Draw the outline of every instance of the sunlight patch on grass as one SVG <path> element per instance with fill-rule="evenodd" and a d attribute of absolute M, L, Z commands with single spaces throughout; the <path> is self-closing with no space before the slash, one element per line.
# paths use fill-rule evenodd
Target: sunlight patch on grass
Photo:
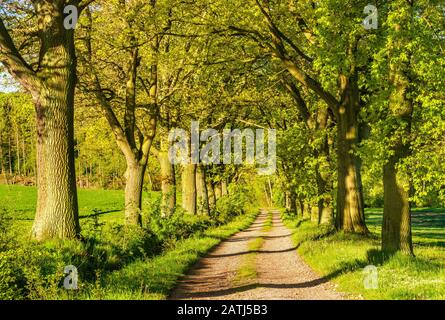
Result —
<path fill-rule="evenodd" d="M 374 237 L 366 237 L 341 233 L 332 233 L 328 227 L 321 227 L 308 221 L 301 221 L 290 218 L 285 219 L 286 225 L 294 231 L 293 239 L 302 258 L 317 272 L 339 285 L 339 291 L 347 293 L 353 298 L 378 299 L 445 299 L 445 252 L 443 244 L 435 238 L 442 236 L 443 230 L 437 230 L 436 226 L 441 219 L 445 219 L 445 214 L 437 213 L 442 216 L 427 217 L 419 216 L 413 219 L 413 234 L 415 257 L 411 257 L 400 254 L 385 256 L 380 250 L 380 234 L 381 210 L 372 208 L 367 214 L 367 222 Z M 378 272 L 378 289 L 365 289 L 363 268 L 368 265 L 376 265 Z M 428 223 L 424 220 L 433 221 Z"/>
<path fill-rule="evenodd" d="M 237 217 L 229 224 L 222 226 L 209 229 L 202 234 L 180 241 L 174 249 L 170 250 L 159 256 L 149 259 L 140 260 L 126 266 L 122 269 L 114 272 L 106 276 L 101 282 L 100 289 L 91 288 L 80 298 L 83 299 L 156 299 L 166 299 L 180 277 L 184 275 L 194 263 L 195 263 L 211 249 L 223 240 L 246 228 L 255 220 L 257 214 L 256 212 Z"/>
<path fill-rule="evenodd" d="M 273 223 L 273 213 L 270 211 L 269 210 L 267 218 L 262 228 L 263 233 L 264 232 L 268 232 L 272 229 Z"/>
<path fill-rule="evenodd" d="M 233 286 L 237 286 L 249 284 L 253 283 L 257 278 L 256 259 L 258 252 L 262 247 L 264 243 L 264 238 L 260 236 L 248 242 L 247 247 L 248 253 L 246 253 L 242 260 L 242 262 L 233 280 Z"/>

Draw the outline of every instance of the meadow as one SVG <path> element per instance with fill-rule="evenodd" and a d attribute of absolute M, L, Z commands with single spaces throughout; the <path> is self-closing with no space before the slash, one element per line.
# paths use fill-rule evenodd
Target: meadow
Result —
<path fill-rule="evenodd" d="M 411 257 L 398 253 L 389 255 L 383 254 L 380 248 L 382 209 L 369 207 L 366 211 L 366 219 L 367 225 L 371 232 L 370 236 L 351 235 L 340 232 L 334 233 L 331 227 L 321 227 L 308 221 L 284 215 L 286 223 L 294 232 L 293 237 L 297 250 L 307 263 L 326 280 L 332 281 L 337 284 L 339 290 L 348 294 L 351 299 L 445 299 L 445 208 L 412 208 L 413 243 L 415 256 Z M 369 265 L 377 266 L 378 289 L 366 289 L 364 285 L 365 276 L 364 268 Z"/>
<path fill-rule="evenodd" d="M 228 196 L 226 201 L 222 201 L 215 213 L 218 217 L 190 215 L 179 209 L 168 219 L 161 218 L 159 212 L 160 192 L 144 192 L 144 224 L 142 228 L 132 228 L 124 225 L 123 192 L 111 190 L 79 190 L 79 207 L 82 232 L 82 240 L 56 240 L 39 243 L 31 240 L 29 236 L 33 220 L 36 192 L 35 187 L 0 185 L 0 299 L 165 299 L 180 277 L 202 256 L 221 241 L 238 231 L 247 227 L 253 220 L 258 212 L 247 199 L 238 195 Z M 79 279 L 78 290 L 68 291 L 63 288 L 64 267 L 68 265 L 74 265 L 78 270 Z"/>

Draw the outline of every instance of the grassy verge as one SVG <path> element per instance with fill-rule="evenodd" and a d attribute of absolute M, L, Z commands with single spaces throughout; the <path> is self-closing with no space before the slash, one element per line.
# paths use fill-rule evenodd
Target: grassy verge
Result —
<path fill-rule="evenodd" d="M 264 232 L 268 232 L 272 229 L 273 223 L 273 214 L 270 210 L 268 213 L 268 216 L 263 226 L 262 231 Z"/>
<path fill-rule="evenodd" d="M 257 278 L 256 261 L 256 257 L 258 252 L 264 244 L 264 238 L 260 236 L 258 238 L 251 240 L 248 244 L 248 248 L 246 249 L 250 252 L 244 256 L 243 261 L 234 278 L 233 283 L 234 286 L 244 285 L 252 282 Z"/>
<path fill-rule="evenodd" d="M 239 231 L 244 229 L 252 223 L 257 215 L 256 212 L 237 217 L 226 225 L 210 229 L 201 234 L 178 242 L 174 249 L 169 250 L 162 255 L 149 259 L 140 260 L 132 263 L 119 270 L 112 273 L 103 278 L 95 287 L 88 288 L 76 297 L 78 299 L 166 299 L 169 293 L 174 287 L 178 280 L 198 259 L 204 255 L 217 244 Z"/>
<path fill-rule="evenodd" d="M 331 228 L 318 226 L 310 222 L 284 216 L 285 224 L 294 231 L 293 239 L 301 256 L 318 273 L 339 286 L 339 291 L 349 294 L 351 298 L 380 299 L 445 299 L 445 258 L 444 243 L 437 240 L 443 235 L 442 223 L 445 219 L 445 211 L 438 212 L 417 210 L 413 215 L 413 235 L 416 257 L 408 257 L 401 254 L 386 256 L 379 251 L 380 239 L 381 210 L 377 209 L 367 210 L 367 222 L 374 237 L 364 237 L 341 233 L 334 233 Z M 378 272 L 378 289 L 365 289 L 364 282 L 365 275 L 363 269 L 369 265 L 376 265 Z"/>
<path fill-rule="evenodd" d="M 178 279 L 198 258 L 223 239 L 248 226 L 254 219 L 255 213 L 246 215 L 242 212 L 253 212 L 253 198 L 239 192 L 220 199 L 217 210 L 213 211 L 211 216 L 191 215 L 185 213 L 180 209 L 167 219 L 160 217 L 159 210 L 160 192 L 144 192 L 143 228 L 123 227 L 123 191 L 87 190 L 79 190 L 80 218 L 83 240 L 56 240 L 38 243 L 29 240 L 29 231 L 34 220 L 36 187 L 10 186 L 0 185 L 0 299 L 160 299 L 165 298 Z M 63 288 L 64 268 L 67 264 L 78 267 L 79 283 L 79 291 L 68 291 Z"/>
<path fill-rule="evenodd" d="M 258 252 L 262 247 L 265 241 L 263 237 L 260 236 L 250 241 L 247 245 L 247 249 L 249 253 L 246 254 L 240 267 L 237 271 L 237 273 L 233 281 L 234 286 L 240 285 L 247 284 L 253 281 L 257 278 L 256 263 L 256 259 Z M 262 227 L 262 232 L 269 232 L 271 229 L 273 224 L 272 220 L 273 216 L 272 212 L 269 212 L 267 218 Z"/>

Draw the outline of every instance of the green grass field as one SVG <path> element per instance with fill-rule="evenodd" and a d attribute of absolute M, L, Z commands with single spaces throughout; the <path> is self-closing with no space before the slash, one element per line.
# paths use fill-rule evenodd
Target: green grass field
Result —
<path fill-rule="evenodd" d="M 36 188 L 30 187 L 0 185 L 0 214 L 6 213 L 7 225 L 0 218 L 0 249 L 2 243 L 10 248 L 0 253 L 0 299 L 67 299 L 165 299 L 181 275 L 204 254 L 222 240 L 247 227 L 254 220 L 258 211 L 254 207 L 245 214 L 231 217 L 227 212 L 225 220 L 217 222 L 208 217 L 177 213 L 168 219 L 161 219 L 156 204 L 162 194 L 158 192 L 144 192 L 143 201 L 146 228 L 142 229 L 124 229 L 124 196 L 122 191 L 88 190 L 79 190 L 79 206 L 83 240 L 57 240 L 40 243 L 30 241 L 29 236 L 34 216 L 36 197 Z M 64 278 L 63 267 L 71 264 L 77 266 L 80 273 L 79 291 L 73 293 L 61 288 L 60 279 Z M 21 283 L 21 288 L 16 290 L 16 283 Z"/>
<path fill-rule="evenodd" d="M 123 223 L 124 211 L 124 194 L 122 190 L 98 190 L 78 189 L 79 212 L 81 224 L 85 218 L 97 216 L 101 222 L 110 222 Z M 6 210 L 16 222 L 15 225 L 24 229 L 30 228 L 34 219 L 37 191 L 35 187 L 31 187 L 15 185 L 0 185 L 0 210 Z M 161 192 L 144 192 L 143 197 L 143 203 L 144 207 L 148 207 L 154 202 L 161 197 Z"/>
<path fill-rule="evenodd" d="M 380 251 L 380 236 L 382 216 L 382 209 L 367 209 L 366 214 L 366 220 L 373 237 L 364 237 L 339 233 L 331 233 L 329 228 L 320 228 L 308 221 L 300 221 L 293 219 L 287 219 L 286 223 L 295 231 L 293 237 L 298 251 L 307 263 L 328 280 L 338 283 L 340 291 L 347 293 L 353 298 L 378 299 L 445 299 L 445 209 L 420 208 L 413 210 L 413 237 L 415 257 L 408 257 L 401 254 L 390 256 L 384 256 Z M 365 277 L 363 270 L 368 265 L 376 265 L 378 273 L 378 289 L 365 289 L 364 283 Z"/>

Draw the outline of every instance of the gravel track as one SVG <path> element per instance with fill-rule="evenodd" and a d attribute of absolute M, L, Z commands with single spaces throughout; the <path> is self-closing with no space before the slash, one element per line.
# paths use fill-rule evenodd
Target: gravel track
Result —
<path fill-rule="evenodd" d="M 319 276 L 300 258 L 292 241 L 291 232 L 282 222 L 278 211 L 272 209 L 273 217 L 273 225 L 271 231 L 263 232 L 262 228 L 269 214 L 266 210 L 262 210 L 254 223 L 247 229 L 224 241 L 211 252 L 200 260 L 179 283 L 169 298 L 175 300 L 183 299 L 224 300 L 332 300 L 344 299 L 342 295 L 336 291 L 333 285 Z M 256 253 L 255 259 L 257 278 L 244 282 L 234 281 L 238 271 L 245 261 L 246 254 L 250 254 L 247 243 L 259 237 L 264 237 L 263 247 Z"/>

